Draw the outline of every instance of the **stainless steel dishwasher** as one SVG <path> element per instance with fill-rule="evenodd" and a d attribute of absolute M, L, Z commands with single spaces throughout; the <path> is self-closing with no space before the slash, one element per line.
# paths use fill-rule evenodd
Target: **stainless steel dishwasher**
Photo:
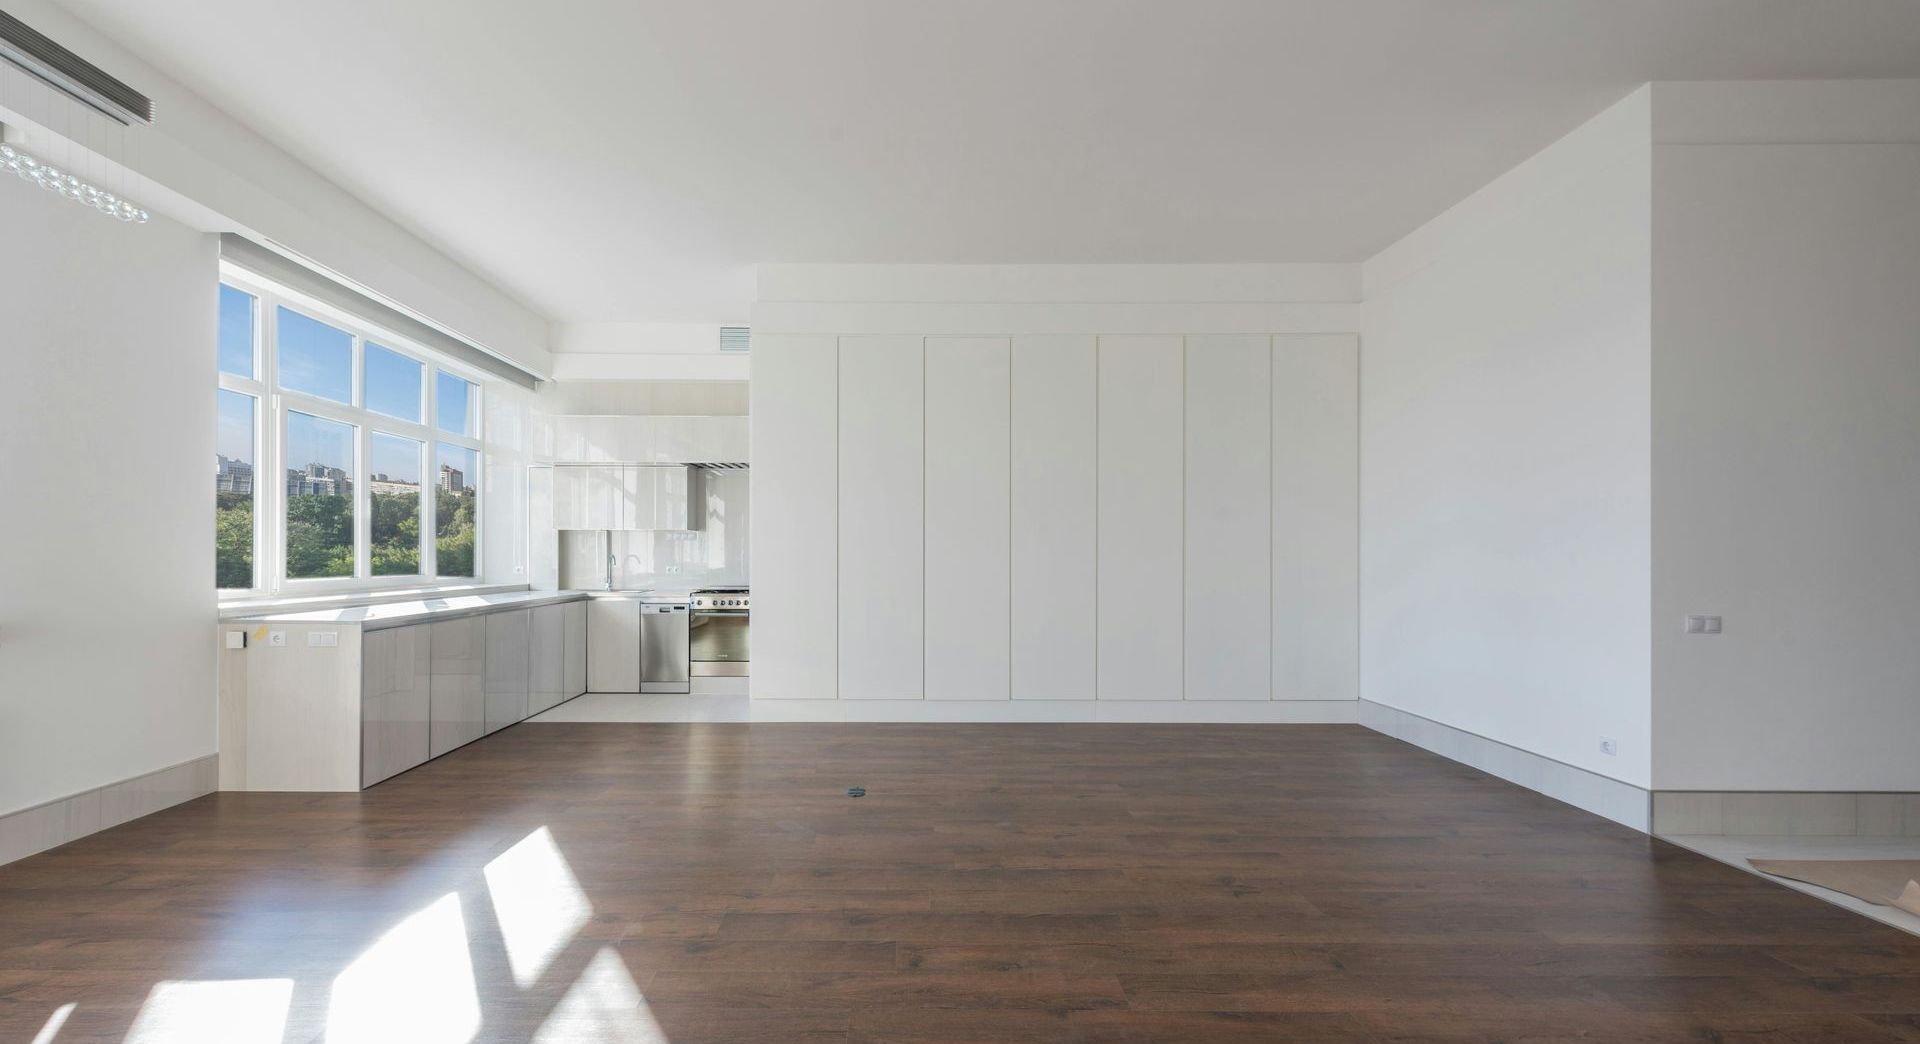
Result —
<path fill-rule="evenodd" d="M 642 603 L 640 618 L 640 693 L 689 693 L 689 606 L 684 603 L 648 603 Z"/>

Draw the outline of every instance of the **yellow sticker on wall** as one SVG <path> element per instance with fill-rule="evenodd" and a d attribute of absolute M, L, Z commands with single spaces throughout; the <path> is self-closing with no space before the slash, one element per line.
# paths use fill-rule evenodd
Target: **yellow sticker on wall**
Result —
<path fill-rule="evenodd" d="M 255 642 L 260 642 L 265 640 L 269 629 L 263 624 L 255 629 L 250 639 Z"/>

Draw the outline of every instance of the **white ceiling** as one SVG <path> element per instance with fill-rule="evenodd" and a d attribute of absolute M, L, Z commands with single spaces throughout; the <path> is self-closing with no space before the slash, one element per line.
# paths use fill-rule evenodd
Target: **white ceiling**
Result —
<path fill-rule="evenodd" d="M 373 205 L 556 321 L 744 319 L 754 262 L 1195 262 L 1363 260 L 1648 79 L 1920 77 L 1920 3 L 1915 0 L 760 0 L 287 0 L 64 0 L 65 6 Z"/>

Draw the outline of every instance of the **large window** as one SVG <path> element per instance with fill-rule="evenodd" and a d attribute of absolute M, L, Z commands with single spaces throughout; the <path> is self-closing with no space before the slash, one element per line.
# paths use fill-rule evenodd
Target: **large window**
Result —
<path fill-rule="evenodd" d="M 434 354 L 320 304 L 233 270 L 224 270 L 219 296 L 216 581 L 222 591 L 279 594 L 405 586 L 478 576 L 479 474 L 482 464 L 480 384 Z"/>

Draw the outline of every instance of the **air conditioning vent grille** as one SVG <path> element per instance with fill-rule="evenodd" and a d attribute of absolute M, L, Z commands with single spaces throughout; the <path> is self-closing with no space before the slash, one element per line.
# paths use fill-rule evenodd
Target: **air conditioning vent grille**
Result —
<path fill-rule="evenodd" d="M 151 99 L 5 12 L 0 10 L 0 56 L 79 101 L 123 123 L 139 122 L 150 124 L 154 119 L 154 107 Z"/>
<path fill-rule="evenodd" d="M 750 352 L 750 327 L 737 327 L 722 326 L 720 330 L 720 350 L 724 352 Z"/>

